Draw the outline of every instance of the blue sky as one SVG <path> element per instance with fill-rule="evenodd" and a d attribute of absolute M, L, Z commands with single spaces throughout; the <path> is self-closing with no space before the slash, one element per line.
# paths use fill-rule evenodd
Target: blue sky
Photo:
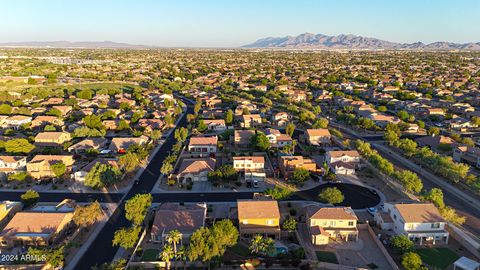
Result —
<path fill-rule="evenodd" d="M 220 47 L 239 46 L 269 36 L 297 35 L 304 32 L 321 33 L 329 35 L 352 34 L 374 37 L 397 42 L 412 42 L 421 41 L 426 43 L 435 41 L 480 42 L 480 0 L 334 0 L 209 0 L 130 0 L 0 0 L 0 42 L 23 41 L 50 41 L 57 40 L 80 41 L 102 41 L 107 40 L 149 45 L 191 47 Z"/>

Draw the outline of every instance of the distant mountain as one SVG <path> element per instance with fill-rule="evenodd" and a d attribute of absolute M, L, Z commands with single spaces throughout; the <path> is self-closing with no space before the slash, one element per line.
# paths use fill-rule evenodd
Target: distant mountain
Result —
<path fill-rule="evenodd" d="M 141 45 L 137 45 L 125 43 L 119 43 L 110 41 L 94 42 L 84 41 L 86 42 L 80 42 L 58 41 L 33 41 L 29 42 L 16 42 L 0 43 L 0 47 L 20 47 L 43 48 L 148 48 L 148 46 Z"/>
<path fill-rule="evenodd" d="M 368 50 L 389 49 L 422 50 L 480 50 L 480 42 L 474 43 L 467 43 L 463 44 L 446 42 L 438 42 L 427 44 L 423 44 L 422 42 L 410 43 L 397 43 L 374 38 L 343 34 L 335 36 L 331 36 L 320 34 L 305 33 L 297 36 L 275 37 L 269 37 L 258 40 L 250 44 L 241 46 L 245 48 L 279 48 L 302 49 L 363 49 Z"/>

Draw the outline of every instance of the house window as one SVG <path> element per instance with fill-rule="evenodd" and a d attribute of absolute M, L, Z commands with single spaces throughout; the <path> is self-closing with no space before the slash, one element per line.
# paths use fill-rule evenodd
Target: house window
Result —
<path fill-rule="evenodd" d="M 267 225 L 273 225 L 273 220 L 267 220 Z"/>
<path fill-rule="evenodd" d="M 432 223 L 431 226 L 431 228 L 437 229 L 440 228 L 440 223 Z"/>
<path fill-rule="evenodd" d="M 397 218 L 396 213 L 395 215 L 394 213 L 393 217 L 396 221 Z"/>
<path fill-rule="evenodd" d="M 354 224 L 354 222 L 353 221 L 349 221 L 348 224 L 348 226 L 353 226 Z"/>
<path fill-rule="evenodd" d="M 248 224 L 248 220 L 244 220 L 243 219 L 242 224 Z"/>

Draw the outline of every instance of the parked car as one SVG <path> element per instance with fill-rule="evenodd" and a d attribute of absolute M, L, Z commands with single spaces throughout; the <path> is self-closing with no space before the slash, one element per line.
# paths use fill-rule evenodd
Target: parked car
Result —
<path fill-rule="evenodd" d="M 377 208 L 375 207 L 369 207 L 371 208 L 367 208 L 367 212 L 373 216 L 375 216 L 373 215 L 377 212 Z"/>

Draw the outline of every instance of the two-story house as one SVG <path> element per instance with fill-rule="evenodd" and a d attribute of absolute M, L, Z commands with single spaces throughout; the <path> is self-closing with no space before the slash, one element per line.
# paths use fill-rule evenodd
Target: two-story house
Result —
<path fill-rule="evenodd" d="M 0 156 L 0 172 L 3 173 L 8 174 L 26 170 L 27 158 L 23 156 Z"/>
<path fill-rule="evenodd" d="M 66 132 L 41 132 L 36 135 L 35 140 L 35 145 L 41 147 L 63 147 L 63 144 L 71 140 L 71 136 L 70 133 Z"/>
<path fill-rule="evenodd" d="M 190 153 L 199 154 L 207 154 L 216 153 L 217 151 L 217 147 L 218 137 L 216 136 L 193 136 L 195 137 L 191 137 L 188 146 L 188 150 Z"/>
<path fill-rule="evenodd" d="M 468 146 L 458 146 L 454 148 L 453 155 L 453 160 L 457 162 L 461 162 L 466 163 L 477 168 L 480 168 L 480 148 Z"/>
<path fill-rule="evenodd" d="M 203 120 L 205 125 L 207 126 L 207 130 L 213 132 L 218 133 L 222 133 L 227 129 L 226 125 L 225 120 L 221 119 L 207 119 Z"/>
<path fill-rule="evenodd" d="M 251 137 L 255 135 L 255 131 L 253 130 L 235 130 L 234 133 L 234 143 L 236 147 L 242 148 L 246 148 L 250 146 Z"/>
<path fill-rule="evenodd" d="M 233 158 L 233 166 L 236 171 L 239 172 L 241 178 L 246 182 L 263 181 L 266 176 L 264 169 L 265 165 L 265 160 L 264 156 L 237 156 Z"/>
<path fill-rule="evenodd" d="M 216 160 L 212 158 L 186 158 L 181 161 L 176 177 L 179 183 L 189 183 L 201 181 L 208 181 L 208 173 L 215 170 Z"/>
<path fill-rule="evenodd" d="M 22 125 L 29 123 L 32 121 L 32 117 L 28 116 L 20 115 L 14 115 L 6 118 L 4 122 L 3 127 L 15 129 L 19 129 Z"/>
<path fill-rule="evenodd" d="M 326 145 L 330 144 L 331 140 L 331 135 L 328 129 L 307 129 L 305 133 L 305 134 L 307 140 L 310 145 L 319 146 Z"/>
<path fill-rule="evenodd" d="M 317 245 L 323 245 L 328 244 L 329 239 L 349 241 L 357 241 L 358 239 L 357 221 L 358 219 L 351 207 L 329 207 L 307 206 L 305 210 L 306 220 L 306 224 L 311 237 L 312 244 Z"/>
<path fill-rule="evenodd" d="M 280 171 L 285 179 L 287 179 L 292 175 L 296 168 L 303 168 L 312 172 L 316 172 L 318 170 L 316 162 L 312 159 L 308 158 L 304 158 L 303 156 L 280 156 L 278 159 L 278 166 Z"/>
<path fill-rule="evenodd" d="M 257 126 L 262 123 L 262 119 L 260 115 L 258 114 L 249 114 L 245 115 L 242 115 L 242 127 L 247 128 L 253 127 Z"/>
<path fill-rule="evenodd" d="M 440 243 L 448 244 L 449 234 L 445 227 L 446 222 L 437 209 L 432 203 L 385 203 L 383 211 L 375 213 L 374 218 L 377 225 L 384 230 L 392 230 L 398 235 L 404 235 L 406 236 L 415 243 L 420 245 L 429 243 L 433 244 Z"/>
<path fill-rule="evenodd" d="M 356 168 L 360 162 L 360 155 L 357 150 L 352 150 L 346 151 L 338 150 L 336 151 L 327 151 L 325 156 L 325 160 L 329 167 L 334 173 L 339 174 L 351 174 L 355 173 Z"/>
<path fill-rule="evenodd" d="M 259 234 L 271 237 L 278 239 L 280 236 L 280 210 L 277 201 L 273 200 L 238 200 L 237 203 L 238 212 L 239 230 L 241 237 L 246 237 Z"/>
<path fill-rule="evenodd" d="M 66 165 L 67 169 L 70 169 L 74 163 L 73 155 L 36 155 L 33 159 L 28 162 L 26 166 L 28 172 L 33 178 L 37 179 L 45 177 L 56 177 L 51 167 L 55 163 L 61 162 Z"/>

